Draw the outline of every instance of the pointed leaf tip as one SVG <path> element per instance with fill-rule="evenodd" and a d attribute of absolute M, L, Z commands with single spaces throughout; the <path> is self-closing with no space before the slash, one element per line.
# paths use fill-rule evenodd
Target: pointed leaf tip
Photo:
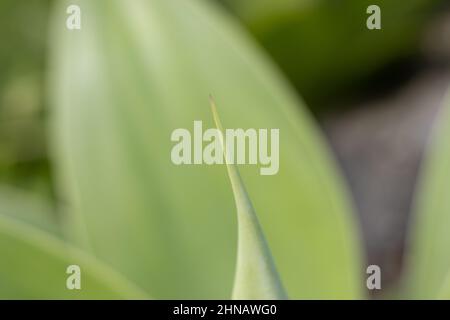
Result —
<path fill-rule="evenodd" d="M 228 173 L 231 182 L 237 210 L 238 224 L 238 255 L 232 297 L 233 300 L 246 299 L 287 299 L 287 295 L 283 287 L 272 256 L 256 214 L 236 165 L 226 161 Z M 221 143 L 225 157 L 226 153 L 225 144 L 223 138 L 223 130 L 214 99 L 210 96 L 211 107 L 215 123 L 221 134 Z"/>

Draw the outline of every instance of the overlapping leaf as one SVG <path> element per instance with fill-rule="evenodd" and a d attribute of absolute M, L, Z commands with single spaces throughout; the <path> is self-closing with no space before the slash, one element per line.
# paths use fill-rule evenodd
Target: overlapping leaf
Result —
<path fill-rule="evenodd" d="M 238 300 L 255 299 L 286 299 L 287 297 L 274 263 L 273 258 L 250 199 L 244 185 L 236 164 L 226 162 L 228 174 L 236 203 L 238 226 L 238 252 L 236 270 L 232 298 Z M 220 132 L 220 141 L 222 148 L 224 159 L 227 159 L 226 150 L 226 145 L 224 142 L 224 132 L 215 103 L 211 97 L 210 101 L 214 119 L 216 126 Z"/>
<path fill-rule="evenodd" d="M 222 166 L 192 165 L 175 166 L 171 161 L 171 132 L 178 127 L 192 129 L 194 120 L 203 120 L 204 129 L 213 127 L 208 109 L 208 94 L 212 93 L 220 103 L 222 117 L 230 128 L 280 128 L 280 172 L 273 176 L 260 176 L 257 167 L 244 165 L 241 169 L 287 290 L 291 298 L 359 298 L 361 284 L 360 277 L 359 240 L 354 231 L 345 192 L 322 141 L 309 116 L 280 74 L 248 36 L 227 16 L 208 2 L 163 0 L 108 1 L 75 1 L 82 9 L 82 30 L 66 31 L 63 4 L 57 9 L 54 22 L 52 80 L 54 154 L 59 172 L 61 193 L 68 201 L 86 247 L 151 292 L 156 298 L 228 298 L 231 291 L 236 252 L 236 227 L 233 217 L 233 198 Z"/>
<path fill-rule="evenodd" d="M 141 299 L 149 297 L 113 270 L 84 253 L 41 231 L 19 221 L 1 214 L 0 219 L 0 299 Z M 78 265 L 80 270 L 81 290 L 69 290 L 66 285 L 67 278 L 71 275 L 66 273 L 69 265 Z"/>
<path fill-rule="evenodd" d="M 29 193 L 9 186 L 3 185 L 0 188 L 0 214 L 19 220 L 56 235 L 61 235 L 61 229 L 57 220 L 57 216 L 54 209 L 51 204 L 50 201 L 38 195 Z"/>
<path fill-rule="evenodd" d="M 443 109 L 437 120 L 435 129 L 426 154 L 425 164 L 422 170 L 420 182 L 416 194 L 417 200 L 409 239 L 410 248 L 407 262 L 408 274 L 406 280 L 406 293 L 413 298 L 432 299 L 449 291 L 443 287 L 447 280 L 447 275 L 450 270 L 450 253 L 449 249 L 450 241 L 450 199 L 448 192 L 450 185 L 449 177 L 450 173 L 450 99 L 447 98 Z"/>

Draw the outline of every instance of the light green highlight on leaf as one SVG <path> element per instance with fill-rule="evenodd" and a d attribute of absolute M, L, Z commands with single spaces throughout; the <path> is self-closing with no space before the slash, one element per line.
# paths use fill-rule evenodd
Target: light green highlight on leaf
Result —
<path fill-rule="evenodd" d="M 90 256 L 46 233 L 8 217 L 0 215 L 0 299 L 144 299 L 149 298 L 146 294 L 114 271 Z M 69 290 L 66 286 L 67 277 L 66 270 L 69 265 L 78 265 L 81 269 L 81 290 Z"/>

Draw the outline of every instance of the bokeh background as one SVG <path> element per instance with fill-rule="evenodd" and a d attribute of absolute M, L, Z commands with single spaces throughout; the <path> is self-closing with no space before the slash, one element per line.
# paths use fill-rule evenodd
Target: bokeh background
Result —
<path fill-rule="evenodd" d="M 357 210 L 369 263 L 381 266 L 383 273 L 383 289 L 388 288 L 398 280 L 401 273 L 406 231 L 417 174 L 429 133 L 450 81 L 450 2 L 446 0 L 372 1 L 358 0 L 350 1 L 318 0 L 301 1 L 255 0 L 208 0 L 218 2 L 243 25 L 279 67 L 305 101 L 324 132 L 349 186 Z M 56 202 L 56 195 L 53 170 L 49 160 L 47 117 L 48 113 L 46 79 L 49 63 L 49 17 L 54 0 L 1 0 L 0 5 L 0 184 L 5 187 L 24 189 Z M 370 31 L 365 28 L 365 8 L 372 3 L 382 7 L 382 31 Z"/>

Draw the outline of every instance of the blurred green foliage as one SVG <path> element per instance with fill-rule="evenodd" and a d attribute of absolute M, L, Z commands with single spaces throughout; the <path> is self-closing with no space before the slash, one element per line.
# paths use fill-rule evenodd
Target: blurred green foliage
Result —
<path fill-rule="evenodd" d="M 132 283 L 136 283 L 154 298 L 229 298 L 235 264 L 237 230 L 232 196 L 223 167 L 186 166 L 176 167 L 170 163 L 170 131 L 180 127 L 190 128 L 193 120 L 201 120 L 213 127 L 206 97 L 211 93 L 217 98 L 225 123 L 231 127 L 281 128 L 280 174 L 262 178 L 251 166 L 242 166 L 242 172 L 284 284 L 291 298 L 361 298 L 363 285 L 360 247 L 361 243 L 344 186 L 319 132 L 295 91 L 242 27 L 232 21 L 214 1 L 140 0 L 56 1 L 50 39 L 47 34 L 51 0 L 12 1 L 3 0 L 0 4 L 0 182 L 21 188 L 1 186 L 0 192 L 0 298 L 121 298 L 148 297 Z M 222 0 L 240 18 L 267 50 L 299 91 L 316 105 L 354 88 L 358 83 L 389 63 L 416 53 L 419 33 L 438 0 L 378 1 L 382 9 L 383 31 L 368 31 L 365 27 L 367 1 Z M 447 253 L 447 205 L 444 194 L 448 162 L 446 140 L 438 140 L 425 174 L 423 192 L 419 198 L 419 213 L 412 262 L 411 296 L 432 297 L 448 291 L 439 287 L 440 280 L 448 276 L 449 262 Z M 65 288 L 65 267 L 73 263 L 81 265 L 85 273 L 86 295 L 68 292 Z M 83 28 L 81 32 L 71 32 L 65 29 L 66 7 L 70 3 L 82 4 Z M 50 93 L 52 110 L 47 108 L 46 92 Z M 49 69 L 51 81 L 44 84 Z M 426 282 L 431 269 L 434 275 Z"/>
<path fill-rule="evenodd" d="M 425 23 L 431 18 L 432 8 L 441 0 L 413 0 L 406 3 L 390 0 L 376 1 L 382 8 L 383 31 L 369 31 L 365 28 L 366 10 L 371 1 L 351 0 L 340 1 L 324 0 L 218 0 L 235 13 L 274 59 L 302 95 L 315 108 L 335 97 L 359 90 L 363 80 L 395 60 L 413 55 L 417 51 L 418 38 Z M 52 195 L 51 174 L 47 153 L 45 122 L 46 117 L 44 83 L 46 59 L 48 18 L 52 0 L 3 0 L 0 4 L 0 38 L 7 40 L 0 42 L 0 181 Z"/>
<path fill-rule="evenodd" d="M 138 299 L 148 298 L 147 294 L 129 282 L 116 272 L 93 257 L 46 233 L 3 215 L 2 203 L 0 203 L 0 250 L 1 254 L 0 265 L 0 299 Z M 67 290 L 66 285 L 67 274 L 66 269 L 75 262 L 82 269 L 81 290 Z M 16 203 L 8 199 L 9 207 L 24 207 L 22 202 Z M 28 210 L 23 214 L 29 214 Z M 21 195 L 22 199 L 27 196 Z M 33 199 L 29 202 L 33 204 Z"/>
<path fill-rule="evenodd" d="M 47 28 L 50 0 L 32 0 L 28 1 L 2 0 L 0 4 L 0 146 L 0 181 L 43 193 L 51 196 L 52 191 L 46 144 L 45 119 L 45 87 L 45 65 L 48 29 Z"/>
<path fill-rule="evenodd" d="M 156 298 L 230 298 L 235 266 L 237 229 L 232 195 L 223 166 L 176 166 L 170 161 L 172 131 L 178 128 L 191 128 L 194 120 L 202 120 L 205 127 L 214 127 L 207 98 L 210 93 L 217 99 L 223 121 L 230 128 L 280 128 L 280 172 L 273 176 L 260 176 L 255 166 L 242 166 L 241 170 L 288 293 L 293 298 L 358 298 L 362 293 L 360 243 L 345 190 L 313 121 L 288 84 L 240 27 L 229 20 L 220 7 L 210 2 L 166 0 L 155 1 L 135 0 L 131 1 L 104 0 L 100 1 L 77 1 L 83 9 L 84 21 L 82 32 L 72 32 L 56 26 L 63 25 L 66 17 L 62 3 L 58 8 L 53 27 L 52 76 L 52 134 L 62 198 L 67 199 L 84 247 L 140 285 Z"/>
<path fill-rule="evenodd" d="M 433 9 L 443 0 L 411 0 L 407 1 L 389 0 L 278 0 L 220 0 L 243 22 L 276 62 L 306 100 L 310 107 L 315 108 L 351 93 L 355 94 L 363 88 L 361 84 L 378 71 L 397 61 L 416 55 L 420 42 L 420 37 L 426 22 L 432 18 Z M 377 4 L 381 9 L 382 30 L 367 30 L 366 21 L 369 16 L 366 12 L 368 5 Z"/>

